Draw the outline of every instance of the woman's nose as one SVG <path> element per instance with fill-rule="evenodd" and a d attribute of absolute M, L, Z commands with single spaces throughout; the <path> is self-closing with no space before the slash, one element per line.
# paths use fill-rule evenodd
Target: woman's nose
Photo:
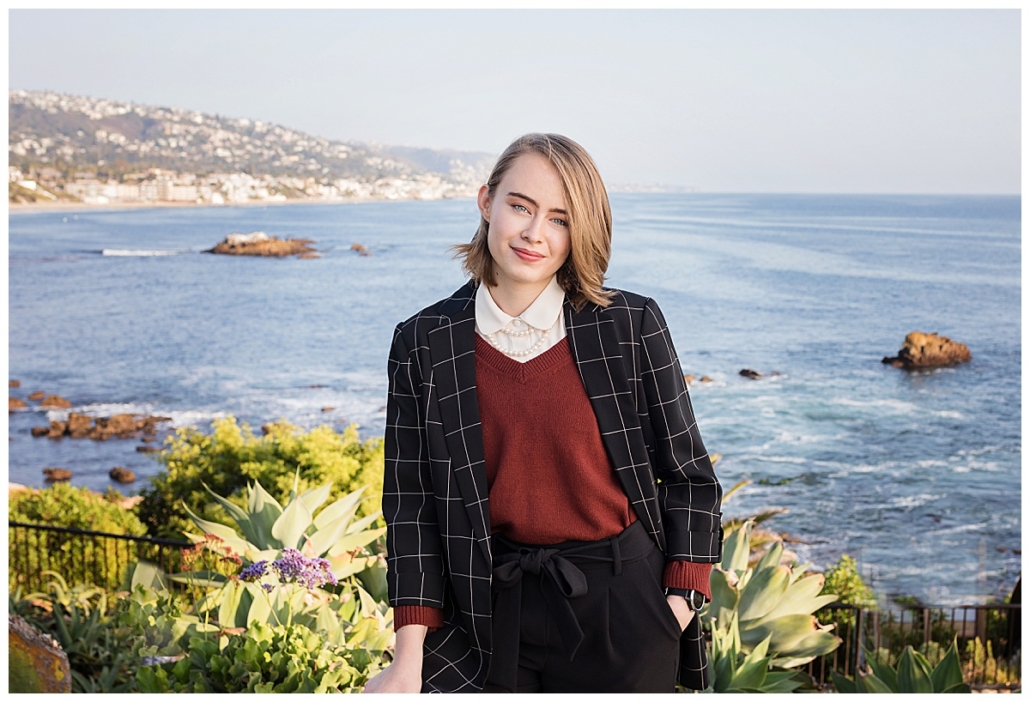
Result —
<path fill-rule="evenodd" d="M 543 219 L 535 216 L 528 224 L 521 235 L 525 240 L 534 242 L 542 240 L 542 228 L 544 224 Z"/>

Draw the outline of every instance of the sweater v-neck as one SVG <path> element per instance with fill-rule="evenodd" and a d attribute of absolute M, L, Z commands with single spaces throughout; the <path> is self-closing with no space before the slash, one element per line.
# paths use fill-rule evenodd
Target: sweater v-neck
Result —
<path fill-rule="evenodd" d="M 545 352 L 525 362 L 521 362 L 508 356 L 495 348 L 487 341 L 477 334 L 476 338 L 475 349 L 477 361 L 481 361 L 500 373 L 520 383 L 525 383 L 542 374 L 566 360 L 571 360 L 571 351 L 568 344 L 567 336 Z"/>

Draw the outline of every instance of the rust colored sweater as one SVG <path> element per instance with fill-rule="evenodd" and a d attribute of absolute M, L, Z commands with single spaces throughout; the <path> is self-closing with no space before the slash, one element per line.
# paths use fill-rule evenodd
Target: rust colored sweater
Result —
<path fill-rule="evenodd" d="M 491 530 L 517 542 L 544 545 L 572 540 L 595 541 L 617 535 L 637 519 L 613 470 L 602 441 L 595 417 L 566 338 L 542 354 L 522 364 L 503 354 L 476 335 L 476 376 L 489 491 Z M 675 560 L 667 565 L 663 580 L 663 586 L 699 590 L 709 597 L 710 565 Z M 408 624 L 425 624 L 433 628 L 443 625 L 441 609 L 405 606 L 394 608 L 394 630 Z"/>

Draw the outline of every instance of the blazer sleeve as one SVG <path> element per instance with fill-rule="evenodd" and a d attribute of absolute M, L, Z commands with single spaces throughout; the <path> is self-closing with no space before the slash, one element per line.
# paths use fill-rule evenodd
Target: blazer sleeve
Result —
<path fill-rule="evenodd" d="M 648 413 L 655 441 L 656 471 L 659 504 L 668 548 L 667 559 L 692 561 L 696 563 L 718 563 L 721 559 L 722 532 L 721 527 L 721 506 L 722 490 L 702 441 L 694 415 L 681 368 L 663 315 L 655 302 L 649 298 L 644 307 L 641 325 L 641 379 L 648 407 Z"/>
<path fill-rule="evenodd" d="M 388 362 L 389 383 L 385 440 L 383 512 L 387 527 L 387 577 L 389 600 L 393 607 L 407 606 L 442 608 L 444 585 L 443 551 L 437 518 L 427 443 L 421 368 L 414 339 L 406 340 L 401 326 L 397 326 Z"/>

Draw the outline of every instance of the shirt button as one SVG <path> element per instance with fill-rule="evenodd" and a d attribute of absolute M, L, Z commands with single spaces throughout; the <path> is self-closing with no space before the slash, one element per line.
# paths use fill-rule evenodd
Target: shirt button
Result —
<path fill-rule="evenodd" d="M 512 323 L 514 327 L 518 328 L 519 327 L 521 326 L 521 322 L 517 319 L 514 319 Z"/>

